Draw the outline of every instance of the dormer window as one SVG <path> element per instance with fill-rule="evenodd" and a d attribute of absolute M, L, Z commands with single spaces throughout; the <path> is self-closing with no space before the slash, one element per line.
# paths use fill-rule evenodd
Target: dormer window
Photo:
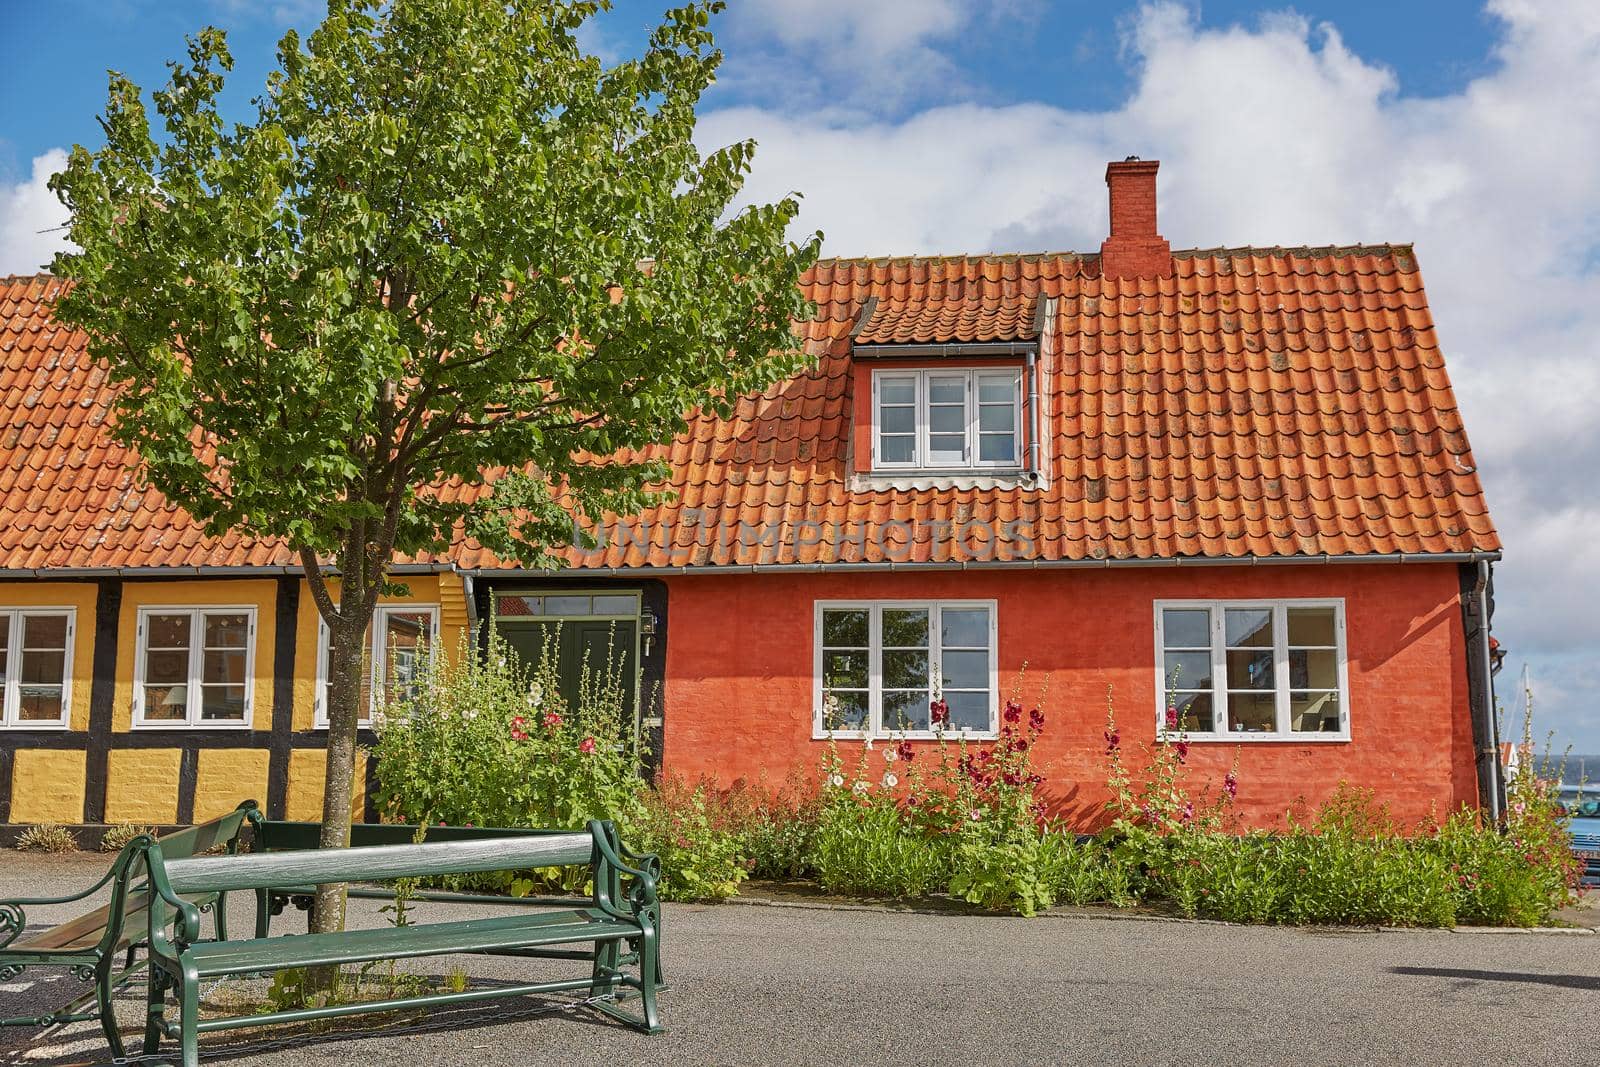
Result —
<path fill-rule="evenodd" d="M 972 470 L 1016 470 L 1022 467 L 1022 369 L 996 368 L 899 370 L 883 369 L 873 371 L 873 469 L 889 470 L 967 471 Z"/>

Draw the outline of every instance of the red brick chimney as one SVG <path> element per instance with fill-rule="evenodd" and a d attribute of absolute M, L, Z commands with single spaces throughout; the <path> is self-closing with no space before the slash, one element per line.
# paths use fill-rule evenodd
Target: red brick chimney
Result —
<path fill-rule="evenodd" d="M 1101 244 L 1102 277 L 1128 279 L 1170 277 L 1173 272 L 1170 245 L 1157 231 L 1156 174 L 1160 161 L 1142 161 L 1133 155 L 1123 161 L 1108 163 L 1105 179 L 1109 189 L 1110 213 L 1110 236 Z"/>

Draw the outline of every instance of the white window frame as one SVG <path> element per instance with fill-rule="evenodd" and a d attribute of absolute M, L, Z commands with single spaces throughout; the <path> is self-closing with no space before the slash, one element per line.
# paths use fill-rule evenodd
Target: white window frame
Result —
<path fill-rule="evenodd" d="M 244 604 L 178 604 L 174 605 L 141 605 L 137 611 L 132 706 L 132 728 L 138 730 L 214 730 L 247 731 L 252 730 L 256 682 L 257 628 L 257 607 Z M 191 616 L 188 676 L 186 680 L 186 695 L 198 696 L 200 692 L 200 675 L 203 668 L 204 616 L 208 614 L 242 614 L 247 616 L 247 633 L 245 649 L 246 672 L 244 680 L 244 716 L 241 721 L 207 720 L 200 717 L 201 701 L 190 699 L 185 720 L 150 720 L 145 718 L 144 693 L 150 615 L 186 614 Z"/>
<path fill-rule="evenodd" d="M 375 609 L 370 630 L 367 653 L 370 674 L 368 680 L 369 704 L 357 721 L 359 727 L 370 726 L 372 712 L 376 706 L 380 686 L 382 663 L 382 639 L 389 615 L 427 613 L 430 617 L 429 656 L 436 656 L 440 623 L 440 604 L 427 602 L 379 604 Z M 314 730 L 328 730 L 328 660 L 331 644 L 331 633 L 319 612 L 314 707 Z"/>
<path fill-rule="evenodd" d="M 3 695 L 0 699 L 0 729 L 29 730 L 62 730 L 70 728 L 71 693 L 73 670 L 73 657 L 76 634 L 76 609 L 71 607 L 0 607 L 0 616 L 8 619 L 6 662 L 7 669 Z M 20 719 L 22 634 L 23 620 L 29 617 L 65 617 L 67 625 L 62 681 L 61 716 L 55 721 Z"/>
<path fill-rule="evenodd" d="M 1345 603 L 1342 598 L 1283 598 L 1226 600 L 1198 599 L 1155 600 L 1154 604 L 1156 725 L 1159 732 L 1164 723 L 1168 697 L 1165 661 L 1164 610 L 1208 610 L 1210 614 L 1211 664 L 1213 731 L 1187 731 L 1188 740 L 1196 742 L 1218 741 L 1232 743 L 1330 743 L 1349 742 L 1353 710 L 1350 701 Z M 1287 630 L 1287 613 L 1289 608 L 1330 608 L 1334 609 L 1338 692 L 1342 728 L 1336 732 L 1296 732 L 1290 729 L 1290 696 Z M 1273 613 L 1273 640 L 1276 728 L 1273 732 L 1228 732 L 1225 615 L 1228 609 L 1271 609 Z"/>
<path fill-rule="evenodd" d="M 933 739 L 941 736 L 980 741 L 998 738 L 1000 696 L 998 678 L 998 608 L 996 599 L 909 600 L 889 599 L 861 600 L 820 600 L 815 602 L 813 626 L 813 741 L 829 738 L 851 739 L 884 738 Z M 929 649 L 930 695 L 939 688 L 932 683 L 942 677 L 942 642 L 939 638 L 940 629 L 939 614 L 943 609 L 986 608 L 989 620 L 989 728 L 985 730 L 956 729 L 916 731 L 884 730 L 882 723 L 882 612 L 886 609 L 929 609 Z M 869 665 L 868 726 L 866 730 L 838 729 L 829 730 L 824 716 L 823 615 L 826 610 L 869 610 Z"/>
<path fill-rule="evenodd" d="M 1026 433 L 1023 421 L 1023 398 L 1025 369 L 1021 367 L 997 366 L 989 367 L 899 369 L 874 368 L 872 378 L 872 469 L 876 471 L 992 471 L 1021 472 L 1026 466 L 1025 452 Z M 931 448 L 930 383 L 932 379 L 948 377 L 964 379 L 965 414 L 964 459 L 956 462 L 934 461 Z M 1012 403 L 1014 458 L 1009 461 L 984 461 L 980 459 L 980 378 L 991 377 L 1009 377 L 1014 384 Z M 888 462 L 883 459 L 881 405 L 881 383 L 888 379 L 912 379 L 914 383 L 913 410 L 915 433 L 912 461 L 907 462 Z"/>

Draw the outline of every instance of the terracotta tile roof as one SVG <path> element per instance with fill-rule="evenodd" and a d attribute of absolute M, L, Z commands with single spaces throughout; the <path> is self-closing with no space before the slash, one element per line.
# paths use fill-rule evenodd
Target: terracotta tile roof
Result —
<path fill-rule="evenodd" d="M 574 566 L 615 568 L 1002 559 L 1070 561 L 1452 553 L 1499 550 L 1410 247 L 1211 250 L 1177 253 L 1171 279 L 1102 280 L 1097 256 L 1055 255 L 820 261 L 802 281 L 819 314 L 800 328 L 817 366 L 737 406 L 730 420 L 698 415 L 682 438 L 647 453 L 671 460 L 673 500 L 615 529 L 601 549 L 567 553 Z M 205 537 L 185 515 L 135 481 L 127 457 L 105 438 L 108 394 L 79 337 L 53 324 L 47 307 L 63 283 L 47 277 L 0 279 L 0 569 L 293 565 L 282 545 Z M 864 479 L 851 462 L 852 343 L 1027 339 L 1042 301 L 1046 484 L 1036 489 L 990 478 L 938 483 Z M 450 555 L 468 569 L 503 565 L 465 540 Z M 969 548 L 952 547 L 951 531 L 964 531 Z"/>

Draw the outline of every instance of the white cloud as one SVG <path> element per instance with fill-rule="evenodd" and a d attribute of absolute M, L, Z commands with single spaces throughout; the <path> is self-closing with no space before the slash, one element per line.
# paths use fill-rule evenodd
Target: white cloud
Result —
<path fill-rule="evenodd" d="M 49 176 L 65 167 L 67 154 L 64 149 L 54 148 L 32 159 L 30 176 L 13 184 L 0 183 L 0 273 L 33 273 L 46 269 L 56 252 L 63 250 L 67 243 L 60 228 L 67 222 L 67 210 L 47 187 Z"/>
<path fill-rule="evenodd" d="M 1590 751 L 1600 752 L 1600 719 L 1590 711 L 1600 655 L 1600 491 L 1600 359 L 1600 6 L 1585 0 L 1492 0 L 1487 9 L 1501 21 L 1495 68 L 1450 96 L 1405 97 L 1400 76 L 1349 51 L 1334 26 L 1280 14 L 1247 27 L 1203 28 L 1178 4 L 1147 5 L 1129 26 L 1125 52 L 1136 68 L 1136 87 L 1122 106 L 1109 111 L 1072 111 L 1043 105 L 934 107 L 901 117 L 892 107 L 874 117 L 807 113 L 779 105 L 712 112 L 701 127 L 707 146 L 753 134 L 761 144 L 748 196 L 768 199 L 796 188 L 805 194 L 800 224 L 824 230 L 835 255 L 1097 247 L 1105 232 L 1104 162 L 1130 153 L 1161 160 L 1161 228 L 1176 246 L 1413 242 L 1507 558 L 1498 570 L 1498 634 L 1516 663 L 1532 659 L 1545 723 Z M 925 28 L 905 38 L 919 48 L 939 40 L 940 24 L 930 13 Z M 798 48 L 815 32 L 802 23 L 787 30 Z"/>

